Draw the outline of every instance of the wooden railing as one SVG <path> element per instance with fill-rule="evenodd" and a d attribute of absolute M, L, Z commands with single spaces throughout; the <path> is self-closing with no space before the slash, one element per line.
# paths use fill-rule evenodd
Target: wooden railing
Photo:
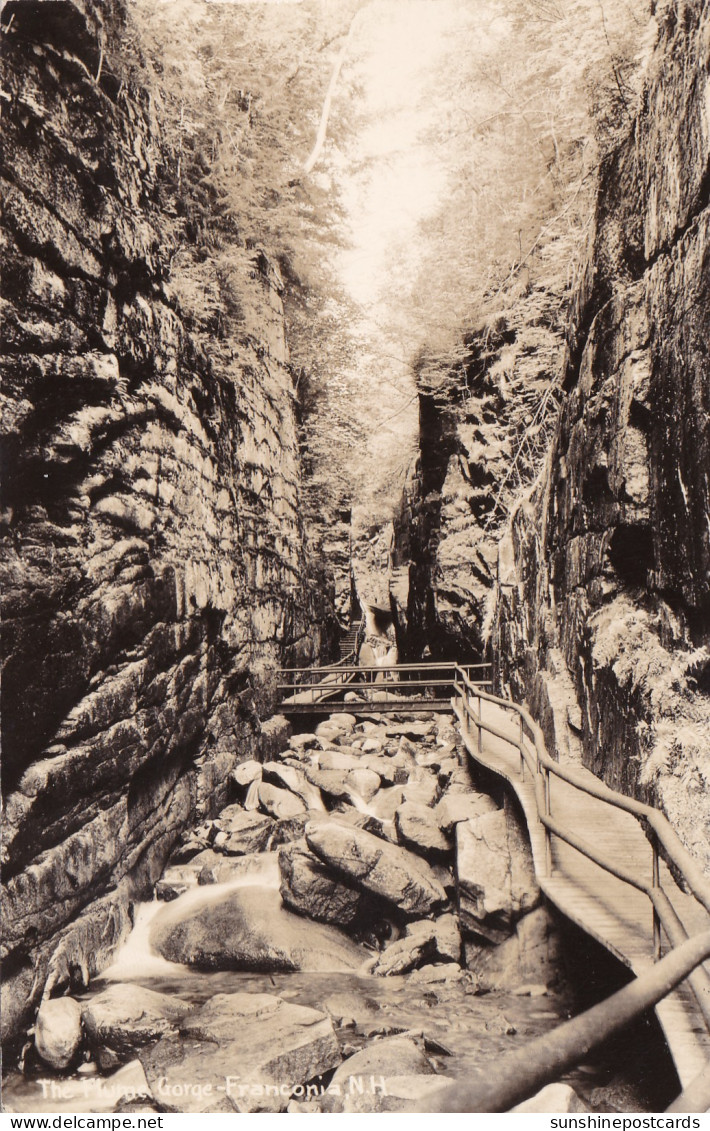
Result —
<path fill-rule="evenodd" d="M 484 731 L 509 744 L 519 752 L 521 777 L 528 771 L 533 779 L 538 816 L 545 831 L 547 872 L 552 872 L 551 836 L 556 836 L 610 874 L 645 894 L 651 903 L 653 950 L 655 960 L 661 957 L 661 927 L 674 949 L 688 939 L 688 934 L 661 884 L 659 858 L 661 850 L 667 862 L 706 911 L 710 912 L 710 882 L 696 861 L 682 843 L 665 816 L 658 810 L 637 800 L 618 793 L 607 786 L 558 763 L 548 755 L 540 728 L 525 709 L 518 704 L 487 692 L 471 680 L 465 671 L 460 668 L 454 683 L 454 709 L 470 738 L 472 727 L 476 728 L 478 749 L 482 750 L 482 738 Z M 556 819 L 553 813 L 551 781 L 555 776 L 582 792 L 630 814 L 642 822 L 649 840 L 650 864 L 650 882 L 631 872 L 616 860 L 606 856 Z M 706 1024 L 710 1030 L 710 977 L 701 965 L 687 976 Z M 516 735 L 504 732 L 484 717 L 484 706 L 487 702 L 509 712 L 517 721 Z"/>
<path fill-rule="evenodd" d="M 383 688 L 424 694 L 431 690 L 435 696 L 441 696 L 446 690 L 448 699 L 455 687 L 458 673 L 462 673 L 470 680 L 470 672 L 480 672 L 482 676 L 490 674 L 490 664 L 460 665 L 448 661 L 422 663 L 387 665 L 361 665 L 342 662 L 330 665 L 308 668 L 280 669 L 278 689 L 284 694 L 302 692 L 310 688 L 328 695 L 332 693 L 335 683 L 381 683 Z M 486 679 L 471 685 L 479 687 L 491 687 L 490 681 Z"/>

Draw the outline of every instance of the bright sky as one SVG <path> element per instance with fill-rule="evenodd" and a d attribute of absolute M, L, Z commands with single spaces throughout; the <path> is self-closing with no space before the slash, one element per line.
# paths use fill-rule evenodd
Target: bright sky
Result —
<path fill-rule="evenodd" d="M 371 488 L 374 492 L 395 478 L 401 483 L 412 455 L 418 427 L 418 403 L 409 361 L 420 343 L 413 338 L 403 339 L 392 303 L 401 271 L 415 273 L 419 255 L 418 223 L 436 208 L 446 190 L 446 170 L 435 162 L 433 150 L 424 139 L 441 110 L 431 97 L 432 77 L 445 62 L 446 38 L 455 25 L 461 0 L 373 0 L 362 9 L 353 32 L 350 57 L 345 66 L 355 71 L 371 121 L 341 158 L 338 176 L 349 216 L 351 247 L 339 253 L 336 264 L 345 288 L 363 310 L 359 332 L 363 345 L 352 381 L 360 384 L 368 415 Z M 389 289 L 389 302 L 381 299 Z"/>
<path fill-rule="evenodd" d="M 373 124 L 360 134 L 344 172 L 344 201 L 350 213 L 353 247 L 341 255 L 340 268 L 344 282 L 355 300 L 365 305 L 371 302 L 388 275 L 388 246 L 414 236 L 417 223 L 433 209 L 445 190 L 445 171 L 434 163 L 432 151 L 422 142 L 423 133 L 435 123 L 436 107 L 422 97 L 427 80 L 436 70 L 445 47 L 445 34 L 453 26 L 458 8 L 457 0 L 376 0 L 363 10 L 354 33 L 352 49 L 358 78 L 363 87 L 366 107 L 373 115 Z"/>

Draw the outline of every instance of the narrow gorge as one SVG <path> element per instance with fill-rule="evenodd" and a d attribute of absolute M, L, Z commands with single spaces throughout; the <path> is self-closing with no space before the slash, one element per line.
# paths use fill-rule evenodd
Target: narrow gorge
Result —
<path fill-rule="evenodd" d="M 710 10 L 699 0 L 629 3 L 613 15 L 586 1 L 491 0 L 485 33 L 469 0 L 347 0 L 330 5 L 147 0 L 7 0 L 2 9 L 3 75 L 2 644 L 3 1110 L 14 1112 L 381 1112 L 447 1110 L 451 1095 L 629 982 L 629 971 L 547 897 L 523 793 L 474 757 L 483 739 L 451 704 L 468 670 L 481 694 L 526 707 L 552 760 L 661 811 L 706 878 L 710 859 L 710 380 L 707 360 L 710 130 Z M 601 1112 L 665 1110 L 686 1083 L 649 1011 L 519 1110 Z M 662 846 L 661 862 L 683 891 L 694 889 Z M 500 66 L 518 69 L 517 50 L 527 64 L 512 96 Z M 412 712 L 408 681 L 432 702 Z"/>

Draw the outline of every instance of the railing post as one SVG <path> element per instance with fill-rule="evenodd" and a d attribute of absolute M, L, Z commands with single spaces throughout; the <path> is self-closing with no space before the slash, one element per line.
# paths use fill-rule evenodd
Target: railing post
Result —
<path fill-rule="evenodd" d="M 525 762 L 523 751 L 524 729 L 523 718 L 522 713 L 519 717 L 519 740 L 520 762 L 520 768 L 521 780 L 524 780 Z"/>
<path fill-rule="evenodd" d="M 661 925 L 657 909 L 654 903 L 652 914 L 653 936 L 653 953 L 654 961 L 658 961 L 661 957 Z M 658 845 L 658 840 L 656 834 L 652 833 L 651 837 L 652 857 L 652 887 L 656 889 L 660 888 L 659 850 Z"/>
<path fill-rule="evenodd" d="M 478 752 L 481 753 L 482 749 L 483 741 L 482 737 L 483 733 L 482 720 L 482 698 L 479 696 L 477 701 L 478 705 Z"/>
<path fill-rule="evenodd" d="M 551 803 L 550 774 L 549 769 L 545 766 L 544 773 L 544 789 L 545 813 L 548 818 L 551 816 Z M 546 873 L 549 877 L 552 872 L 551 835 L 549 828 L 545 825 L 545 846 L 546 868 Z"/>

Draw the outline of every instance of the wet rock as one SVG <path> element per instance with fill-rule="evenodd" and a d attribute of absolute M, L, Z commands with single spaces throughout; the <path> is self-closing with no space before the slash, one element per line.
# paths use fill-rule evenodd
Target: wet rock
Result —
<path fill-rule="evenodd" d="M 554 983 L 563 958 L 559 934 L 547 910 L 542 906 L 523 917 L 517 924 L 514 935 L 497 946 L 478 946 L 466 943 L 466 966 L 474 973 L 482 989 L 512 991 L 524 985 L 533 983 L 539 986 L 547 986 Z"/>
<path fill-rule="evenodd" d="M 246 855 L 259 852 L 265 849 L 276 825 L 272 818 L 257 812 L 245 812 L 241 806 L 233 805 L 222 811 L 219 819 L 225 838 L 219 842 L 219 851 L 227 855 Z M 262 783 L 258 783 L 259 791 L 262 787 Z"/>
<path fill-rule="evenodd" d="M 307 806 L 301 799 L 289 791 L 263 781 L 258 784 L 259 806 L 268 814 L 279 819 L 288 819 L 306 812 Z"/>
<path fill-rule="evenodd" d="M 251 873 L 260 867 L 266 854 L 261 852 L 238 856 L 232 856 L 226 857 L 217 853 L 209 853 L 210 859 L 206 860 L 197 876 L 197 886 L 203 886 L 217 884 L 230 883 L 240 877 Z M 207 856 L 206 852 L 203 856 Z"/>
<path fill-rule="evenodd" d="M 409 984 L 414 985 L 426 984 L 433 985 L 460 981 L 465 976 L 459 967 L 450 962 L 442 964 L 429 964 L 422 966 L 411 973 L 409 979 Z"/>
<path fill-rule="evenodd" d="M 376 793 L 380 784 L 379 776 L 372 771 L 361 767 L 345 770 L 322 770 L 315 767 L 306 767 L 305 772 L 306 777 L 310 783 L 332 798 L 345 800 L 355 804 L 369 801 Z"/>
<path fill-rule="evenodd" d="M 82 1041 L 81 1018 L 81 1006 L 72 998 L 66 997 L 45 1000 L 41 1005 L 36 1018 L 34 1040 L 37 1053 L 48 1066 L 57 1070 L 66 1069 L 72 1062 L 77 1054 Z"/>
<path fill-rule="evenodd" d="M 497 806 L 493 799 L 487 794 L 473 792 L 467 793 L 451 793 L 447 792 L 434 808 L 434 814 L 440 828 L 447 834 L 452 834 L 457 824 L 497 810 Z"/>
<path fill-rule="evenodd" d="M 249 786 L 253 781 L 261 779 L 262 773 L 262 764 L 253 759 L 250 759 L 237 766 L 232 775 L 233 779 L 238 786 L 243 787 Z"/>
<path fill-rule="evenodd" d="M 311 823 L 306 826 L 306 839 L 311 850 L 337 873 L 348 878 L 358 886 L 393 904 L 405 915 L 425 915 L 446 902 L 446 894 L 425 862 L 405 850 L 385 842 L 365 831 L 326 820 Z"/>
<path fill-rule="evenodd" d="M 226 1100 L 233 1110 L 242 1112 L 285 1111 L 291 1099 L 291 1089 L 339 1065 L 341 1054 L 330 1017 L 318 1011 L 289 1003 L 272 995 L 237 993 L 216 995 L 187 1018 L 178 1037 L 164 1038 L 141 1058 L 148 1079 L 157 1097 L 167 1110 L 186 1112 L 214 1112 Z"/>
<path fill-rule="evenodd" d="M 428 857 L 442 858 L 448 855 L 452 849 L 451 843 L 444 835 L 431 808 L 412 801 L 407 801 L 395 813 L 395 827 L 401 844 Z"/>
<path fill-rule="evenodd" d="M 167 902 L 176 899 L 190 889 L 196 886 L 200 881 L 199 877 L 206 868 L 223 864 L 224 858 L 222 854 L 210 849 L 206 849 L 190 859 L 187 863 L 171 865 L 166 868 L 155 888 L 155 895 L 157 899 Z"/>
<path fill-rule="evenodd" d="M 431 1076 L 435 1072 L 429 1060 L 417 1043 L 409 1038 L 388 1037 L 372 1043 L 340 1064 L 333 1076 L 327 1093 L 321 1101 L 325 1112 L 342 1112 L 347 1098 L 365 1093 L 363 1088 L 368 1088 L 371 1096 L 382 1090 L 382 1076 L 384 1080 L 385 1091 L 390 1077 L 407 1076 Z M 377 1082 L 378 1089 L 372 1088 L 371 1077 Z"/>
<path fill-rule="evenodd" d="M 164 907 L 151 923 L 150 941 L 153 948 L 170 961 L 183 963 L 205 969 L 273 971 L 308 970 L 337 971 L 358 969 L 365 957 L 355 944 L 333 927 L 307 921 L 283 907 L 279 893 L 269 888 L 253 886 L 226 893 L 200 889 L 200 898 L 194 893 Z"/>
<path fill-rule="evenodd" d="M 306 810 L 325 811 L 325 806 L 319 790 L 308 781 L 302 769 L 269 761 L 263 765 L 263 774 L 264 780 L 285 788 L 302 800 Z"/>
<path fill-rule="evenodd" d="M 594 1110 L 580 1098 L 571 1086 L 561 1083 L 555 1083 L 546 1086 L 529 1099 L 511 1109 L 511 1112 L 520 1113 L 541 1113 L 545 1114 L 590 1112 Z"/>
<path fill-rule="evenodd" d="M 81 1020 L 91 1050 L 103 1071 L 114 1068 L 132 1058 L 139 1049 L 158 1040 L 164 1035 L 177 1032 L 178 1023 L 192 1007 L 177 997 L 130 984 L 115 984 L 83 1005 L 81 1012 Z"/>
<path fill-rule="evenodd" d="M 345 884 L 334 877 L 332 871 L 323 864 L 321 860 L 310 851 L 304 838 L 279 851 L 279 865 L 281 878 L 280 891 L 284 904 L 292 910 L 315 920 L 345 926 L 355 922 L 362 900 L 362 892 Z"/>
<path fill-rule="evenodd" d="M 540 895 L 533 873 L 519 858 L 517 832 L 512 831 L 512 851 L 508 830 L 513 828 L 506 819 L 506 813 L 501 810 L 456 824 L 456 867 L 460 919 L 463 930 L 496 942 L 501 942 L 511 934 L 516 920 L 539 901 Z"/>
<path fill-rule="evenodd" d="M 331 995 L 322 1002 L 323 1007 L 329 1014 L 336 1025 L 340 1026 L 347 1020 L 352 1019 L 357 1023 L 376 1017 L 381 1011 L 380 1007 L 375 1000 L 354 992 L 344 992 Z"/>

